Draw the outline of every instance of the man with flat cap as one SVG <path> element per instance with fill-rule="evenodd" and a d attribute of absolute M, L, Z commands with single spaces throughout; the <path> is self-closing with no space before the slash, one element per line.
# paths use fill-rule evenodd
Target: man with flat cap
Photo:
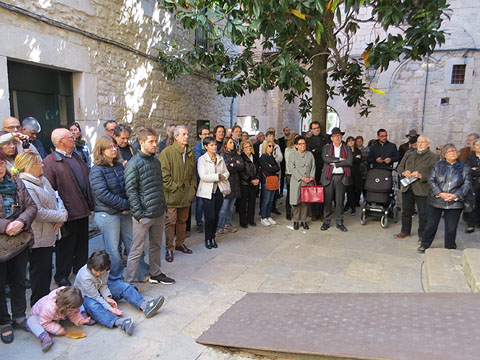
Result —
<path fill-rule="evenodd" d="M 406 136 L 408 139 L 408 141 L 400 146 L 399 148 L 399 152 L 401 156 L 402 159 L 406 153 L 413 147 L 411 146 L 417 142 L 418 135 L 419 136 L 416 130 L 413 129 L 409 131 L 409 132 Z"/>
<path fill-rule="evenodd" d="M 335 198 L 335 205 L 336 227 L 340 230 L 344 232 L 348 231 L 343 222 L 344 216 L 344 204 L 346 187 L 351 183 L 351 167 L 353 160 L 353 155 L 350 149 L 342 140 L 344 133 L 339 128 L 334 127 L 330 136 L 332 143 L 324 146 L 322 152 L 322 157 L 324 164 L 321 177 L 321 182 L 324 187 L 324 209 L 323 224 L 321 228 L 322 232 L 329 229 L 332 215 L 332 203 Z"/>

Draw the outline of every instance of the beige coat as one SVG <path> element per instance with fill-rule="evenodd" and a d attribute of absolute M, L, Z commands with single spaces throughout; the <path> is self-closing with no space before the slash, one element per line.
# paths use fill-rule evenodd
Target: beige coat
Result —
<path fill-rule="evenodd" d="M 220 174 L 225 176 L 226 180 L 230 175 L 225 164 L 223 157 L 217 154 L 217 162 L 216 166 L 211 159 L 209 154 L 207 152 L 198 159 L 197 168 L 200 179 L 198 187 L 196 196 L 202 198 L 211 199 L 214 186 L 214 184 L 219 182 L 219 178 Z"/>
<path fill-rule="evenodd" d="M 60 197 L 57 198 L 55 192 L 46 177 L 39 179 L 27 173 L 21 173 L 20 177 L 36 205 L 38 210 L 31 227 L 34 234 L 34 243 L 33 248 L 46 247 L 52 246 L 55 242 L 56 238 L 56 233 L 54 229 L 54 223 L 62 223 L 66 221 L 68 214 Z"/>

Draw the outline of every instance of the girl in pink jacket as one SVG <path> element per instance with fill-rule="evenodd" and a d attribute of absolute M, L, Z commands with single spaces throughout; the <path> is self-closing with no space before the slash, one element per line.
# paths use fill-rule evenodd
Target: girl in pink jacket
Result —
<path fill-rule="evenodd" d="M 77 326 L 90 323 L 92 318 L 82 315 L 83 305 L 83 299 L 80 289 L 71 286 L 55 289 L 35 303 L 30 312 L 30 316 L 26 322 L 31 332 L 39 339 L 42 346 L 42 351 L 46 353 L 54 343 L 49 334 L 49 333 L 60 336 L 66 333 L 65 329 L 59 324 L 58 320 L 63 320 L 67 318 Z"/>

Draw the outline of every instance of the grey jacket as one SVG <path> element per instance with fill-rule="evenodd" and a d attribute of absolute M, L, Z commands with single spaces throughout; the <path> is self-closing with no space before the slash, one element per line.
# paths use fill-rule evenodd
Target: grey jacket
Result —
<path fill-rule="evenodd" d="M 341 146 L 345 148 L 347 153 L 347 159 L 340 161 L 336 161 L 338 160 L 331 157 L 330 153 L 332 144 L 328 144 L 323 147 L 322 154 L 322 158 L 324 163 L 321 176 L 321 182 L 324 187 L 330 184 L 330 180 L 326 179 L 327 171 L 328 167 L 331 162 L 334 162 L 336 167 L 351 167 L 353 160 L 353 155 L 351 150 L 349 146 L 347 146 L 342 142 Z M 342 176 L 342 183 L 346 186 L 350 185 L 352 181 L 352 177 Z"/>
<path fill-rule="evenodd" d="M 34 234 L 34 242 L 32 248 L 47 247 L 53 246 L 56 240 L 56 232 L 54 229 L 54 223 L 62 223 L 66 221 L 68 214 L 60 197 L 57 198 L 53 189 L 46 177 L 39 179 L 27 173 L 21 173 L 20 176 L 26 188 L 37 207 L 37 214 L 31 226 Z"/>
<path fill-rule="evenodd" d="M 301 203 L 301 187 L 308 185 L 313 185 L 313 181 L 308 184 L 299 179 L 303 177 L 309 177 L 314 178 L 316 169 L 315 160 L 314 156 L 310 151 L 306 151 L 302 153 L 296 151 L 292 151 L 289 155 L 287 165 L 291 172 L 290 189 L 290 205 L 297 205 Z"/>
<path fill-rule="evenodd" d="M 80 289 L 82 293 L 83 297 L 88 297 L 93 299 L 99 302 L 107 310 L 111 308 L 111 305 L 107 303 L 106 298 L 112 295 L 110 291 L 107 284 L 109 273 L 109 271 L 106 271 L 99 276 L 98 277 L 91 273 L 86 264 L 78 272 L 74 282 L 74 286 Z"/>

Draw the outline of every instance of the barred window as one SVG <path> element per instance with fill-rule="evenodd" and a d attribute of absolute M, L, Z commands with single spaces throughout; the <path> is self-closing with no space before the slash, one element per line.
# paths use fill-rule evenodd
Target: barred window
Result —
<path fill-rule="evenodd" d="M 464 84 L 465 79 L 466 65 L 453 65 L 452 72 L 451 80 L 451 84 Z"/>

